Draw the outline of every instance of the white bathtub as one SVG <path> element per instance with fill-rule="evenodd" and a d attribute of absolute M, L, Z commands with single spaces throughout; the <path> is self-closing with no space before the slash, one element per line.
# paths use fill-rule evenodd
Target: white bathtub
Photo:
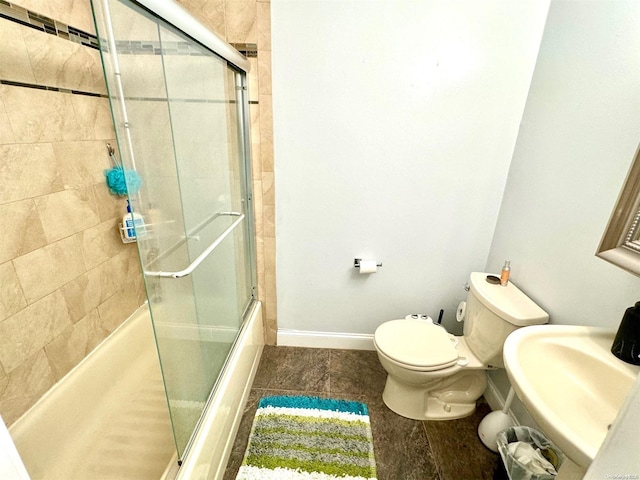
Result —
<path fill-rule="evenodd" d="M 32 480 L 156 480 L 175 477 L 175 449 L 147 305 L 138 310 L 10 427 L 9 431 Z M 264 344 L 262 322 L 261 305 L 258 301 L 241 331 L 227 366 L 221 374 L 217 389 L 203 418 L 203 423 L 183 464 L 177 474 L 180 480 L 218 479 L 222 477 Z"/>
<path fill-rule="evenodd" d="M 221 374 L 216 390 L 206 410 L 196 437 L 178 473 L 176 480 L 219 480 L 223 478 L 225 469 L 237 432 L 264 346 L 264 335 L 261 303 L 257 302 L 240 332 L 238 339 L 227 363 Z"/>

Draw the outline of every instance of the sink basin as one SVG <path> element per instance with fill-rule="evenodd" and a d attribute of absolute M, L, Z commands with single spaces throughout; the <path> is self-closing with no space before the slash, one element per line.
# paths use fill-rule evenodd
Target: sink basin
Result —
<path fill-rule="evenodd" d="M 640 371 L 640 367 L 628 364 L 616 358 L 610 350 L 616 332 L 595 327 L 552 325 L 541 325 L 521 328 L 512 333 L 506 340 L 503 351 L 506 370 L 514 390 L 529 412 L 545 433 L 573 462 L 586 469 L 593 460 L 636 377 Z"/>

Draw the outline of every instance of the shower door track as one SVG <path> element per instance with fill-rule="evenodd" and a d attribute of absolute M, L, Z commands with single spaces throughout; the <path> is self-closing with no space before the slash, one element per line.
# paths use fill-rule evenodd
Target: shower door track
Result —
<path fill-rule="evenodd" d="M 250 63 L 246 58 L 230 45 L 200 24 L 193 21 L 193 17 L 182 7 L 178 4 L 172 1 L 162 0 L 134 0 L 132 1 L 156 16 L 162 18 L 184 33 L 203 45 L 239 69 L 249 74 L 250 69 Z"/>

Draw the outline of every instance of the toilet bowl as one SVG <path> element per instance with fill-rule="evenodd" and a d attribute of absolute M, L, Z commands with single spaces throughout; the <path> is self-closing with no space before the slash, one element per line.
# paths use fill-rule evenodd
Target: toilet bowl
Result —
<path fill-rule="evenodd" d="M 419 420 L 430 419 L 453 419 L 468 416 L 475 410 L 475 403 L 485 390 L 487 382 L 483 363 L 468 349 L 465 338 L 448 334 L 444 328 L 424 320 L 403 319 L 386 322 L 375 331 L 374 342 L 379 360 L 388 373 L 382 400 L 393 411 L 405 417 Z"/>
<path fill-rule="evenodd" d="M 491 284 L 486 281 L 487 273 L 475 272 L 470 275 L 470 285 L 464 319 L 465 323 L 463 336 L 452 336 L 443 327 L 428 320 L 407 318 L 385 322 L 378 327 L 374 335 L 374 344 L 381 364 L 388 373 L 382 400 L 391 410 L 404 417 L 419 420 L 443 420 L 461 418 L 472 414 L 475 410 L 477 400 L 483 394 L 487 384 L 486 370 L 502 367 L 502 346 L 509 333 L 523 326 L 548 322 L 548 315 L 512 283 L 505 286 Z"/>

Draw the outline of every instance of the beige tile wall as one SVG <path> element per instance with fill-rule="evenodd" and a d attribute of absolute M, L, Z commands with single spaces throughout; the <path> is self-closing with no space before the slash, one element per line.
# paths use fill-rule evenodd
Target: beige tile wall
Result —
<path fill-rule="evenodd" d="M 0 241 L 0 413 L 7 424 L 11 424 L 139 306 L 144 300 L 144 290 L 135 245 L 125 245 L 120 242 L 116 226 L 124 211 L 124 199 L 109 195 L 104 182 L 103 170 L 111 166 L 104 143 L 115 143 L 108 102 L 106 98 L 0 84 L 0 215 L 4 226 Z M 102 94 L 106 92 L 97 50 L 0 18 L 0 80 Z M 85 30 L 89 29 L 90 8 L 88 2 L 80 9 L 80 2 L 18 2 L 19 5 Z"/>
<path fill-rule="evenodd" d="M 0 84 L 0 216 L 4 224 L 0 238 L 0 414 L 9 426 L 145 300 L 136 247 L 120 243 L 116 225 L 124 212 L 124 200 L 107 192 L 102 171 L 110 166 L 104 143 L 115 143 L 108 103 L 104 98 Z M 230 43 L 255 43 L 258 47 L 258 58 L 252 58 L 250 81 L 254 189 L 258 258 L 258 296 L 263 302 L 268 343 L 276 343 L 274 187 L 270 66 L 270 2 L 249 0 L 179 0 L 187 9 Z M 98 51 L 0 18 L 0 79 L 105 94 Z M 14 4 L 94 34 L 88 0 L 58 0 L 49 3 L 38 0 L 14 0 Z"/>

